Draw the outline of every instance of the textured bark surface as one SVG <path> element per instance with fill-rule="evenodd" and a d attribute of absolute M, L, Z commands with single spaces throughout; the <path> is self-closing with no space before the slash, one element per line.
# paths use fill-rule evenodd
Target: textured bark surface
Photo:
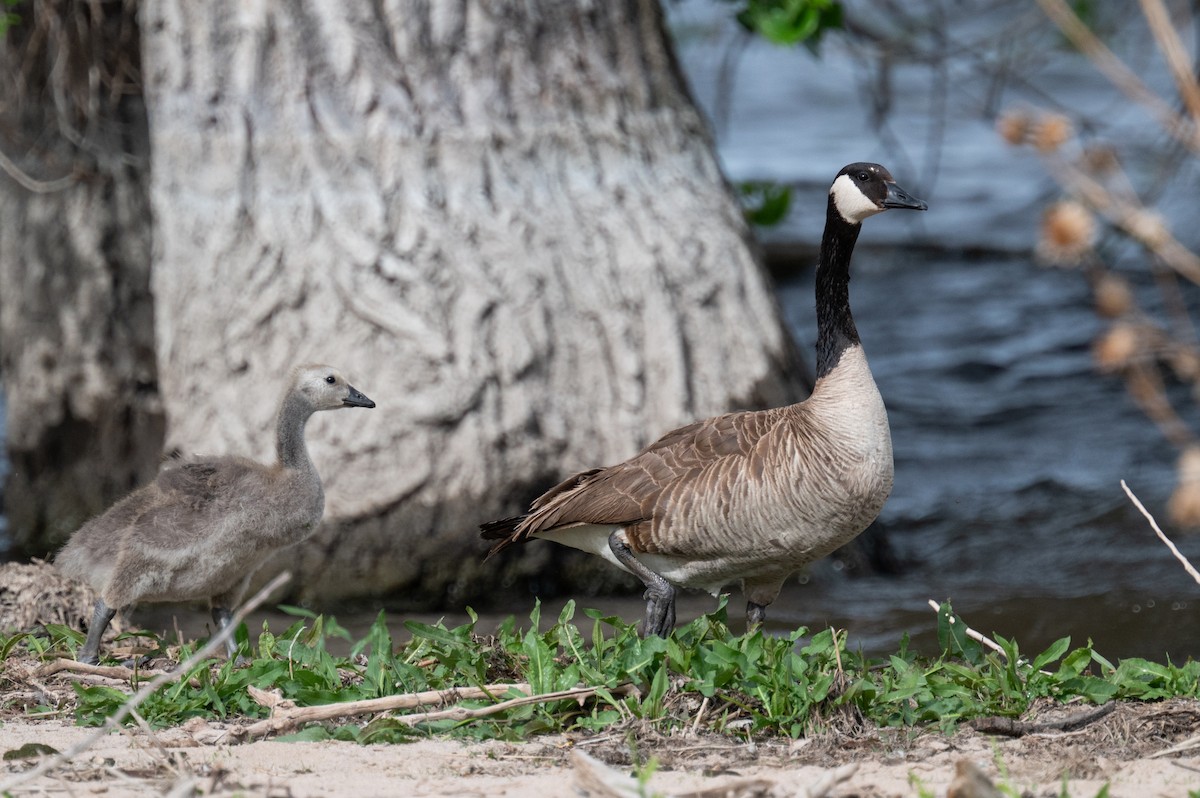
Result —
<path fill-rule="evenodd" d="M 150 236 L 146 115 L 136 88 L 138 32 L 131 6 L 46 1 L 17 7 L 21 19 L 0 43 L 0 307 L 0 369 L 7 398 L 7 448 L 12 464 L 3 499 L 17 551 L 45 553 L 94 513 L 156 472 L 164 426 L 157 394 L 152 309 L 149 294 Z"/>
<path fill-rule="evenodd" d="M 740 209 L 720 174 L 705 128 L 680 82 L 656 3 L 644 1 L 247 3 L 228 13 L 186 0 L 150 0 L 141 7 L 152 149 L 158 351 L 170 449 L 270 457 L 274 406 L 291 365 L 326 360 L 380 405 L 369 415 L 313 419 L 309 445 L 327 491 L 326 527 L 279 564 L 298 568 L 302 595 L 330 597 L 400 589 L 432 600 L 469 598 L 534 572 L 558 552 L 541 545 L 483 567 L 477 523 L 513 511 L 567 470 L 620 460 L 672 426 L 730 408 L 791 402 L 802 393 L 772 292 L 751 250 Z"/>

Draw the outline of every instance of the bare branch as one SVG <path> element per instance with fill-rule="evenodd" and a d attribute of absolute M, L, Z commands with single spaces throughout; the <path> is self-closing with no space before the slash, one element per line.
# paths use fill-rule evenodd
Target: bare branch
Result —
<path fill-rule="evenodd" d="M 1037 0 L 1038 4 L 1063 33 L 1120 91 L 1152 112 L 1174 137 L 1194 151 L 1200 151 L 1200 138 L 1195 127 L 1177 113 L 1168 102 L 1151 89 L 1105 45 L 1092 32 L 1064 0 Z"/>
<path fill-rule="evenodd" d="M 1200 583 L 1200 574 L 1162 531 L 1153 517 L 1129 488 L 1124 480 L 1121 480 L 1121 487 L 1134 505 L 1145 517 L 1158 537 L 1164 542 L 1175 557 L 1181 562 L 1185 569 L 1199 585 Z"/>
<path fill-rule="evenodd" d="M 979 632 L 964 624 L 966 635 L 1007 658 L 1007 653 L 996 643 Z M 935 612 L 940 612 L 940 606 L 935 600 L 929 599 L 928 603 Z"/>
<path fill-rule="evenodd" d="M 1142 10 L 1161 52 L 1176 82 L 1177 87 L 1186 107 L 1192 116 L 1193 124 L 1200 124 L 1200 86 L 1192 72 L 1187 51 L 1180 39 L 1162 0 L 1141 0 Z"/>
<path fill-rule="evenodd" d="M 490 685 L 408 693 L 380 698 L 303 707 L 288 706 L 283 702 L 274 703 L 252 691 L 252 698 L 261 705 L 273 707 L 272 717 L 246 727 L 230 730 L 230 736 L 237 740 L 251 739 L 289 731 L 304 724 L 363 714 L 372 714 L 394 710 L 449 703 L 457 701 L 490 698 L 515 690 L 528 693 L 532 689 L 528 683 L 506 683 Z"/>

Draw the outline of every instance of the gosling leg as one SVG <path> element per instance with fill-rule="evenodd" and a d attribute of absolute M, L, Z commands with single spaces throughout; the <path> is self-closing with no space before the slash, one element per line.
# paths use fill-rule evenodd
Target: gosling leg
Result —
<path fill-rule="evenodd" d="M 747 628 L 748 633 L 761 626 L 765 623 L 765 605 L 756 603 L 752 601 L 748 601 L 746 610 Z"/>
<path fill-rule="evenodd" d="M 223 631 L 230 625 L 232 617 L 232 612 L 226 607 L 213 605 L 211 613 L 217 632 Z M 225 646 L 227 653 L 228 659 L 234 659 L 237 653 L 237 643 L 232 633 L 225 639 Z"/>
<path fill-rule="evenodd" d="M 676 589 L 661 575 L 653 571 L 635 557 L 630 547 L 622 535 L 623 528 L 613 532 L 609 537 L 609 546 L 619 562 L 640 579 L 646 587 L 643 597 L 646 601 L 646 614 L 642 630 L 642 637 L 652 636 L 667 637 L 674 628 L 676 619 L 675 603 Z"/>
<path fill-rule="evenodd" d="M 96 665 L 99 661 L 98 653 L 102 637 L 116 613 L 114 609 L 108 607 L 102 599 L 96 599 L 93 616 L 84 645 L 77 653 L 77 660 L 85 664 Z"/>

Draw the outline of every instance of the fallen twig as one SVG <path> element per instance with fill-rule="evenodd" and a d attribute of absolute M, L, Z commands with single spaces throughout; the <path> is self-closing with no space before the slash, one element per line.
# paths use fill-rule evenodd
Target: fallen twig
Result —
<path fill-rule="evenodd" d="M 1180 562 L 1197 583 L 1200 584 L 1200 574 L 1162 531 L 1153 517 L 1130 489 L 1124 480 L 1120 481 L 1121 486 L 1134 505 L 1148 521 L 1153 530 Z"/>
<path fill-rule="evenodd" d="M 740 778 L 721 781 L 711 786 L 679 792 L 665 794 L 667 798 L 747 798 L 768 793 L 774 795 L 776 788 L 785 787 L 787 795 L 797 798 L 826 798 L 833 788 L 846 781 L 858 770 L 858 764 L 853 763 L 828 770 L 810 785 L 798 789 L 791 780 L 785 785 L 780 781 L 764 778 Z M 636 779 L 621 770 L 611 767 L 580 750 L 572 750 L 571 757 L 575 770 L 575 782 L 577 789 L 597 798 L 639 798 L 646 793 Z M 664 794 L 655 790 L 654 795 Z"/>
<path fill-rule="evenodd" d="M 304 707 L 297 707 L 287 700 L 275 700 L 265 691 L 251 690 L 251 696 L 260 705 L 273 707 L 272 717 L 248 726 L 230 730 L 230 737 L 239 740 L 252 739 L 288 731 L 308 723 L 355 715 L 376 713 L 416 707 L 449 703 L 456 701 L 490 698 L 504 694 L 513 689 L 528 693 L 532 689 L 528 683 L 507 683 L 411 693 L 380 698 Z"/>
<path fill-rule="evenodd" d="M 196 664 L 206 658 L 225 644 L 226 639 L 232 636 L 245 617 L 267 599 L 270 594 L 291 579 L 290 572 L 284 571 L 264 587 L 234 613 L 230 623 L 211 637 L 209 641 L 186 660 L 170 671 L 162 673 L 143 686 L 123 704 L 120 709 L 107 719 L 104 725 L 65 752 L 42 760 L 37 766 L 14 776 L 0 784 L 0 794 L 11 790 L 17 786 L 47 773 L 84 752 L 121 723 L 132 712 L 160 687 L 179 679 Z"/>
<path fill-rule="evenodd" d="M 1110 702 L 1098 707 L 1070 714 L 1060 719 L 1044 721 L 1021 721 L 1013 718 L 991 717 L 979 718 L 969 721 L 967 725 L 982 733 L 1018 737 L 1026 735 L 1051 731 L 1071 731 L 1080 729 L 1110 714 L 1117 706 L 1116 702 Z"/>
<path fill-rule="evenodd" d="M 483 717 L 520 706 L 559 700 L 574 699 L 581 702 L 588 697 L 594 696 L 601 687 L 580 687 L 566 690 L 511 699 L 491 706 L 478 708 L 454 707 L 448 709 L 400 716 L 396 719 L 408 725 L 438 720 L 465 720 Z M 615 696 L 623 696 L 637 693 L 637 688 L 630 682 L 608 691 Z"/>
<path fill-rule="evenodd" d="M 136 670 L 122 666 L 108 666 L 92 665 L 64 658 L 59 658 L 38 668 L 36 673 L 40 678 L 64 671 L 82 674 L 100 676 L 126 681 L 130 681 L 135 677 L 153 677 L 169 672 L 160 670 Z"/>
<path fill-rule="evenodd" d="M 1200 735 L 1195 735 L 1179 743 L 1170 747 L 1148 755 L 1147 758 L 1156 758 L 1189 751 L 1200 748 Z"/>

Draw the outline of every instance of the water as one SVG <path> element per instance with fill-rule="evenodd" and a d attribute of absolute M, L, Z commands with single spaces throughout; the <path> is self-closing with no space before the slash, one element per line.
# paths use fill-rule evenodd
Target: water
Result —
<path fill-rule="evenodd" d="M 865 159 L 885 162 L 904 186 L 931 203 L 928 214 L 889 214 L 869 222 L 856 255 L 852 295 L 858 325 L 892 421 L 897 483 L 881 518 L 904 567 L 899 575 L 850 576 L 828 561 L 788 585 L 767 616 L 772 630 L 832 625 L 849 630 L 851 643 L 875 654 L 889 652 L 906 632 L 925 650 L 935 649 L 935 616 L 925 601 L 951 599 L 966 621 L 981 631 L 1018 639 L 1031 653 L 1068 634 L 1080 645 L 1090 637 L 1107 657 L 1200 658 L 1200 591 L 1131 507 L 1118 486 L 1123 478 L 1159 516 L 1174 482 L 1175 453 L 1129 399 L 1119 381 L 1095 374 L 1088 349 L 1099 327 L 1084 282 L 1078 274 L 1038 268 L 1029 256 L 1040 210 L 1055 192 L 1036 156 L 1001 143 L 985 113 L 981 77 L 955 68 L 942 126 L 929 68 L 899 64 L 891 73 L 892 111 L 882 124 L 869 116 L 871 69 L 834 39 L 823 50 L 821 59 L 755 42 L 744 49 L 726 124 L 716 127 L 719 156 L 733 180 L 769 178 L 795 186 L 793 214 L 763 237 L 772 249 L 811 253 L 820 235 L 828 180 L 846 162 Z M 666 3 L 681 40 L 680 59 L 702 108 L 716 115 L 722 57 L 736 34 L 726 20 L 728 4 Z M 1136 109 L 1118 99 L 1086 66 L 1045 49 L 1035 55 L 1048 84 L 1150 146 L 1155 138 Z M 814 337 L 812 273 L 801 270 L 778 287 L 784 314 L 803 348 L 810 353 Z M 636 620 L 643 609 L 638 598 L 580 598 L 580 603 Z M 527 616 L 531 601 L 514 597 L 489 611 L 484 628 L 506 613 Z M 681 620 L 711 609 L 712 599 L 691 593 L 680 601 Z M 1175 536 L 1184 553 L 1200 564 L 1200 538 Z M 202 632 L 205 613 L 180 613 L 185 633 Z M 1166 204 L 1179 219 L 1195 218 L 1194 200 Z M 375 613 L 340 618 L 351 630 L 364 630 Z M 547 601 L 543 617 L 555 618 L 565 599 Z M 951 28 L 955 36 L 972 36 L 970 19 Z M 170 617 L 156 612 L 145 619 L 169 630 Z M 466 621 L 458 607 L 446 609 L 448 623 Z M 1152 307 L 1153 285 L 1136 286 Z M 1039 24 L 1017 16 L 1012 25 Z M 1192 223 L 1175 228 L 1200 233 Z"/>
<path fill-rule="evenodd" d="M 680 43 L 680 58 L 696 99 L 714 120 L 719 155 L 732 180 L 767 179 L 793 186 L 793 211 L 784 224 L 762 235 L 769 249 L 811 249 L 819 239 L 829 179 L 843 164 L 874 159 L 887 164 L 902 185 L 930 202 L 927 214 L 895 213 L 867 222 L 856 257 L 852 295 L 856 319 L 891 420 L 896 458 L 896 487 L 880 518 L 906 569 L 898 576 L 847 577 L 828 563 L 817 565 L 803 584 L 791 584 L 768 612 L 775 629 L 832 624 L 849 629 L 852 642 L 878 654 L 892 649 L 904 632 L 928 649 L 936 646 L 934 616 L 925 601 L 948 599 L 979 630 L 1017 638 L 1031 652 L 1069 634 L 1079 644 L 1091 637 L 1108 656 L 1200 657 L 1200 590 L 1129 504 L 1119 486 L 1122 477 L 1160 515 L 1173 484 L 1176 453 L 1128 398 L 1120 381 L 1096 375 L 1088 349 L 1099 328 L 1082 276 L 1034 266 L 1031 253 L 1041 210 L 1058 192 L 1032 151 L 1011 148 L 995 132 L 989 111 L 1007 107 L 1074 107 L 1099 116 L 1118 139 L 1135 143 L 1132 159 L 1161 148 L 1161 136 L 1140 109 L 1115 93 L 1088 65 L 1066 53 L 1033 4 L 975 4 L 998 10 L 989 16 L 955 3 L 946 36 L 959 45 L 1010 30 L 1024 73 L 1037 84 L 988 94 L 995 87 L 965 59 L 948 65 L 943 85 L 935 69 L 898 60 L 887 73 L 887 93 L 867 51 L 830 38 L 819 58 L 756 41 L 744 46 L 722 3 L 687 2 L 668 6 Z M 780 284 L 780 300 L 789 324 L 807 352 L 815 339 L 811 271 Z M 1187 178 L 1162 187 L 1168 216 L 1187 244 L 1197 246 L 1194 162 L 1177 164 Z M 1122 51 L 1152 86 L 1170 83 L 1133 21 L 1122 28 Z M 1175 540 L 1192 561 L 1200 562 L 1200 538 Z M 1138 297 L 1153 311 L 1154 286 L 1141 284 Z M 728 71 L 728 53 L 741 50 L 735 71 Z M 890 111 L 874 116 L 871 104 L 887 101 Z"/>
<path fill-rule="evenodd" d="M 772 608 L 771 620 L 783 627 L 832 624 L 850 629 L 853 640 L 875 652 L 893 647 L 902 632 L 933 646 L 934 618 L 925 601 L 951 599 L 967 621 L 986 633 L 996 632 L 1038 651 L 1065 634 L 1081 643 L 1091 637 L 1108 656 L 1200 657 L 1200 590 L 1131 506 L 1118 485 L 1124 478 L 1148 506 L 1162 508 L 1173 484 L 1175 453 L 1128 398 L 1120 381 L 1096 375 L 1088 347 L 1098 325 L 1079 275 L 1041 269 L 1022 259 L 914 259 L 909 252 L 886 254 L 860 252 L 852 292 L 858 326 L 890 416 L 896 456 L 896 487 L 880 518 L 906 567 L 900 575 L 846 578 L 825 565 L 816 569 L 808 584 L 792 587 Z M 815 338 L 811 275 L 780 286 L 783 307 L 798 338 L 807 348 Z M 1176 540 L 1185 554 L 1200 563 L 1200 539 Z"/>

